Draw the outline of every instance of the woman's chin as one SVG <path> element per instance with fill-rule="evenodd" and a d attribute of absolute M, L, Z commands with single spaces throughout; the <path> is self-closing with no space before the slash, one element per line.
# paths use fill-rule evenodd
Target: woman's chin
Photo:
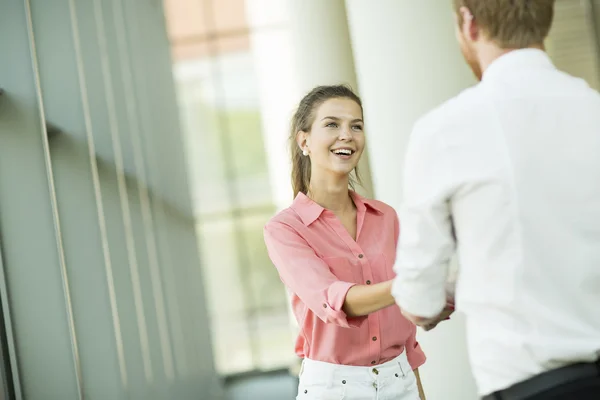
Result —
<path fill-rule="evenodd" d="M 354 167 L 346 166 L 335 166 L 330 169 L 331 173 L 341 178 L 346 178 L 354 169 Z"/>

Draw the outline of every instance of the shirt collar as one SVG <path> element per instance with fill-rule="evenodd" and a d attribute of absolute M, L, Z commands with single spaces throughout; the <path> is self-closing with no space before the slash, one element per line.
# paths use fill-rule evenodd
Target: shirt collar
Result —
<path fill-rule="evenodd" d="M 501 56 L 490 64 L 484 73 L 482 81 L 486 81 L 495 79 L 512 71 L 517 71 L 525 69 L 553 69 L 555 68 L 550 58 L 545 51 L 538 49 L 520 49 L 511 51 Z"/>
<path fill-rule="evenodd" d="M 303 193 L 298 193 L 291 207 L 300 217 L 304 224 L 308 226 L 318 219 L 325 210 L 324 208 L 312 200 Z M 350 194 L 357 208 L 357 212 L 364 212 L 369 210 L 377 214 L 383 214 L 383 211 L 381 207 L 375 200 L 367 199 L 361 196 L 354 191 L 350 191 Z"/>

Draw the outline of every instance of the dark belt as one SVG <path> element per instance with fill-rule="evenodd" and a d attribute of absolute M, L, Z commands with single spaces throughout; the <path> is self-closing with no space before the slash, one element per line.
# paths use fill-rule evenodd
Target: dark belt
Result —
<path fill-rule="evenodd" d="M 506 389 L 491 394 L 484 397 L 483 400 L 524 400 L 548 390 L 562 386 L 569 383 L 588 378 L 597 377 L 600 379 L 600 359 L 596 362 L 592 363 L 579 363 L 542 373 L 527 380 L 516 384 Z"/>

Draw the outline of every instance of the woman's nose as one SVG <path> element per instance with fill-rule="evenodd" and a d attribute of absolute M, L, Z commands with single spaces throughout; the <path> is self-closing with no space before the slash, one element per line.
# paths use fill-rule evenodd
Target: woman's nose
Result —
<path fill-rule="evenodd" d="M 348 140 L 352 138 L 352 135 L 349 129 L 350 128 L 343 127 L 340 131 L 339 138 L 341 139 Z"/>

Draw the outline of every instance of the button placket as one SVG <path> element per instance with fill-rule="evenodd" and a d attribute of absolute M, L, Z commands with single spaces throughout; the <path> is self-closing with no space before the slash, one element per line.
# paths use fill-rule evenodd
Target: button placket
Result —
<path fill-rule="evenodd" d="M 372 365 L 376 365 L 381 356 L 380 329 L 380 323 L 377 315 L 371 314 L 368 318 L 369 335 L 371 340 L 370 346 L 371 356 L 375 358 L 371 363 Z M 358 257 L 363 273 L 364 281 L 366 285 L 371 285 L 373 279 L 371 265 L 363 252 L 359 252 L 356 256 Z"/>
<path fill-rule="evenodd" d="M 371 285 L 373 280 L 372 273 L 369 262 L 364 253 L 357 245 L 357 251 L 353 251 L 358 259 L 359 264 L 363 273 L 364 284 Z"/>

